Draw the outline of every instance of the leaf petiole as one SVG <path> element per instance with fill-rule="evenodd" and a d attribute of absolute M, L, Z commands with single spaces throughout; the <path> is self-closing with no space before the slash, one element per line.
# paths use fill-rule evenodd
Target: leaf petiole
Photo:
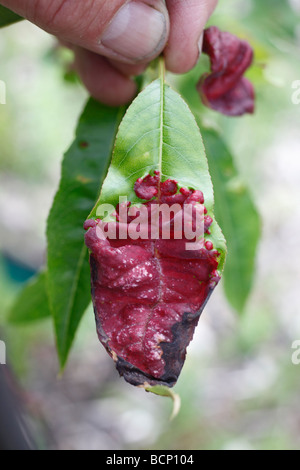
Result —
<path fill-rule="evenodd" d="M 181 406 L 181 397 L 168 387 L 160 385 L 150 386 L 149 384 L 145 384 L 141 387 L 144 388 L 146 392 L 149 392 L 157 395 L 171 398 L 173 402 L 173 408 L 172 413 L 170 417 L 170 421 L 172 421 L 178 414 L 180 410 Z"/>

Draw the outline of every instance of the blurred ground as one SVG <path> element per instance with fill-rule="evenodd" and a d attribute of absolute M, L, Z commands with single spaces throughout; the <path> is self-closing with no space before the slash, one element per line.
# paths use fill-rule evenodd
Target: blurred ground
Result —
<path fill-rule="evenodd" d="M 0 338 L 6 340 L 8 359 L 20 382 L 31 430 L 40 448 L 63 449 L 300 449 L 300 413 L 298 403 L 300 388 L 300 366 L 291 364 L 292 342 L 300 337 L 300 318 L 298 308 L 300 268 L 300 177 L 300 106 L 292 103 L 292 83 L 300 78 L 300 1 L 221 0 L 218 12 L 213 19 L 213 23 L 243 36 L 250 35 L 256 49 L 256 63 L 251 78 L 255 81 L 258 95 L 257 115 L 236 120 L 228 120 L 208 111 L 207 119 L 215 122 L 224 129 L 228 144 L 236 155 L 236 163 L 252 192 L 263 221 L 263 231 L 258 257 L 255 285 L 244 316 L 240 318 L 230 309 L 219 287 L 208 304 L 189 350 L 187 360 L 176 389 L 182 399 L 182 410 L 172 425 L 169 421 L 171 403 L 131 387 L 118 377 L 113 365 L 96 338 L 93 314 L 90 310 L 84 318 L 70 361 L 62 378 L 57 377 L 58 367 L 50 322 L 21 328 L 13 328 L 5 323 L 5 316 L 9 306 L 25 279 L 43 264 L 45 253 L 45 227 L 47 215 L 58 183 L 61 158 L 72 139 L 76 121 L 87 95 L 78 84 L 70 84 L 63 80 L 65 62 L 69 60 L 68 53 L 56 51 L 53 39 L 28 23 L 16 25 L 1 32 L 0 55 L 0 79 L 7 84 L 7 105 L 0 105 L 0 272 Z"/>

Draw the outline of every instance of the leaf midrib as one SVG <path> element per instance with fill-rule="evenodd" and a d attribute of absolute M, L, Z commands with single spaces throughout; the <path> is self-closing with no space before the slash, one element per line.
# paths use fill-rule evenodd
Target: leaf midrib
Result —
<path fill-rule="evenodd" d="M 164 115 L 165 93 L 165 89 L 164 74 L 161 68 L 160 79 L 160 113 L 159 140 L 158 169 L 160 178 L 161 180 L 162 170 L 163 147 L 164 141 Z M 144 352 L 145 349 L 145 338 L 148 327 L 150 322 L 153 317 L 154 313 L 154 309 L 162 300 L 162 286 L 163 282 L 162 277 L 162 272 L 159 258 L 156 255 L 155 244 L 154 242 L 153 249 L 153 255 L 157 263 L 157 267 L 159 274 L 159 298 L 157 302 L 151 307 L 151 312 L 148 317 L 144 328 L 144 332 L 143 336 L 141 340 L 141 345 Z M 160 185 L 159 185 L 157 198 L 160 202 Z"/>
<path fill-rule="evenodd" d="M 161 72 L 160 83 L 160 123 L 159 152 L 159 156 L 158 169 L 160 177 L 161 179 L 162 171 L 162 161 L 163 155 L 164 133 L 164 116 L 165 94 L 165 88 L 164 77 L 163 72 Z M 160 200 L 160 193 L 158 196 Z"/>

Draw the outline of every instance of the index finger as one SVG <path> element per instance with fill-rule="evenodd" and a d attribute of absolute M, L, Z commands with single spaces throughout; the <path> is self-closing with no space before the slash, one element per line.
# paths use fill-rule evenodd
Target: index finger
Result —
<path fill-rule="evenodd" d="M 166 66 L 169 71 L 176 73 L 185 73 L 195 66 L 199 57 L 202 46 L 202 36 L 206 23 L 216 7 L 218 0 L 166 0 L 170 18 L 171 28 L 168 43 L 165 49 Z"/>

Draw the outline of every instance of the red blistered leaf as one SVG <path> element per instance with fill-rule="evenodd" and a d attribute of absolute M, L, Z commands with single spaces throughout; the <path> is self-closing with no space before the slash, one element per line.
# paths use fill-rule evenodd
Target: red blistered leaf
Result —
<path fill-rule="evenodd" d="M 254 88 L 251 82 L 243 76 L 245 72 L 251 65 L 253 61 L 253 51 L 250 45 L 246 42 L 227 32 L 222 32 L 216 27 L 212 26 L 204 31 L 203 52 L 209 55 L 211 62 L 211 73 L 203 75 L 198 83 L 197 88 L 204 104 L 209 107 L 226 115 L 233 116 L 238 116 L 248 113 L 253 113 L 255 97 Z"/>
<path fill-rule="evenodd" d="M 237 85 L 227 92 L 217 98 L 212 98 L 209 89 L 209 84 L 207 84 L 205 79 L 199 86 L 203 103 L 207 106 L 227 116 L 240 116 L 246 114 L 246 113 L 253 114 L 254 110 L 254 98 L 255 100 L 254 87 L 250 81 L 243 77 L 243 78 L 238 81 Z"/>
<path fill-rule="evenodd" d="M 201 313 L 210 295 L 220 278 L 217 270 L 219 253 L 213 247 L 211 242 L 205 242 L 204 237 L 194 250 L 187 249 L 187 243 L 196 240 L 187 240 L 182 232 L 179 240 L 175 227 L 176 214 L 170 221 L 170 239 L 162 239 L 160 231 L 159 237 L 154 238 L 148 229 L 145 239 L 129 239 L 130 224 L 135 218 L 128 215 L 130 204 L 125 204 L 126 212 L 125 218 L 121 216 L 121 206 L 115 222 L 104 223 L 100 221 L 88 220 L 85 225 L 86 232 L 85 241 L 91 252 L 90 258 L 92 282 L 92 294 L 99 339 L 116 362 L 118 371 L 130 383 L 134 385 L 148 384 L 173 386 L 176 382 L 184 362 L 188 345 L 192 338 Z M 157 172 L 153 177 L 149 175 L 135 183 L 135 191 L 139 198 L 150 198 L 157 194 L 156 200 L 145 201 L 143 205 L 146 210 L 147 224 L 154 205 L 160 203 L 170 206 L 176 202 L 183 209 L 188 204 L 192 206 L 191 221 L 195 223 L 196 211 L 203 215 L 203 230 L 207 232 L 213 221 L 209 216 L 205 216 L 203 192 L 181 188 L 179 192 L 176 181 L 170 180 L 160 184 Z M 109 228 L 115 229 L 116 237 L 103 239 L 102 232 Z M 121 230 L 126 228 L 126 237 L 121 237 Z M 160 219 L 160 230 L 164 223 Z"/>

